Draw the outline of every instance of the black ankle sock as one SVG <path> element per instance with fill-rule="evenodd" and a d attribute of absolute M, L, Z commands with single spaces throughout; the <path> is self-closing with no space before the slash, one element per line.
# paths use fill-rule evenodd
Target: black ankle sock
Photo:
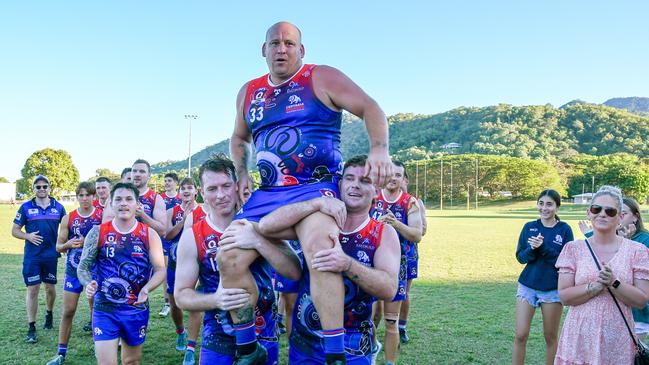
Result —
<path fill-rule="evenodd" d="M 325 363 L 327 364 L 332 363 L 338 360 L 340 360 L 344 361 L 346 358 L 344 353 L 338 354 L 340 353 L 329 353 L 325 354 Z"/>
<path fill-rule="evenodd" d="M 51 317 L 53 314 L 53 312 L 49 310 L 46 311 L 46 316 Z"/>
<path fill-rule="evenodd" d="M 237 353 L 241 355 L 247 355 L 251 354 L 255 351 L 257 346 L 257 342 L 254 342 L 242 345 L 237 345 L 236 348 L 237 349 Z"/>
<path fill-rule="evenodd" d="M 29 328 L 31 329 L 35 329 L 35 323 L 37 322 L 29 322 Z"/>

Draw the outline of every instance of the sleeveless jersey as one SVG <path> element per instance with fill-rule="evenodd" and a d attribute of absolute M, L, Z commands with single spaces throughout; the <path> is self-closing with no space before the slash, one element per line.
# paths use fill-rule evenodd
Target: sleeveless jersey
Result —
<path fill-rule="evenodd" d="M 103 210 L 104 208 L 105 210 L 105 205 L 102 205 L 99 199 L 95 199 L 92 204 L 95 208 Z M 105 201 L 108 202 L 108 201 L 109 200 Z"/>
<path fill-rule="evenodd" d="M 153 212 L 158 194 L 151 189 L 147 189 L 149 190 L 143 195 L 139 195 L 139 202 L 142 204 L 144 212 L 150 217 L 153 218 Z"/>
<path fill-rule="evenodd" d="M 203 219 L 192 226 L 197 249 L 197 257 L 199 265 L 199 272 L 198 276 L 200 284 L 203 288 L 203 292 L 207 294 L 216 292 L 220 281 L 220 276 L 217 263 L 217 257 L 219 242 L 222 232 L 210 223 L 208 219 Z M 259 258 L 249 267 L 259 288 L 259 296 L 255 310 L 255 321 L 257 337 L 267 341 L 278 341 L 275 322 L 276 318 L 276 309 L 275 298 L 271 281 L 270 265 L 264 260 Z M 204 326 L 202 343 L 207 349 L 228 355 L 234 355 L 235 347 L 234 330 L 229 312 L 217 309 L 205 311 L 203 322 Z"/>
<path fill-rule="evenodd" d="M 178 193 L 174 196 L 168 196 L 166 192 L 164 192 L 159 195 L 162 197 L 164 201 L 166 206 L 165 210 L 167 210 L 181 204 L 181 198 L 179 193 Z"/>
<path fill-rule="evenodd" d="M 102 222 L 102 210 L 95 207 L 89 216 L 82 216 L 77 209 L 73 211 L 69 214 L 68 227 L 68 240 L 79 237 L 86 237 L 89 231 L 96 225 L 100 225 Z M 77 278 L 77 267 L 78 267 L 83 249 L 83 247 L 68 249 L 66 261 L 66 275 Z"/>
<path fill-rule="evenodd" d="M 393 213 L 396 219 L 406 225 L 408 224 L 408 212 L 411 207 L 412 196 L 402 191 L 399 194 L 395 201 L 388 201 L 384 195 L 383 190 L 381 190 L 369 215 L 374 219 L 378 220 L 381 216 L 389 211 Z M 401 243 L 402 254 L 408 253 L 412 246 L 411 242 L 407 240 L 397 231 L 400 243 Z"/>
<path fill-rule="evenodd" d="M 95 307 L 108 312 L 113 312 L 123 310 L 147 310 L 148 304 L 134 306 L 141 289 L 148 281 L 152 273 L 152 268 L 149 257 L 149 243 L 148 226 L 140 222 L 136 223 L 132 230 L 127 233 L 119 233 L 111 221 L 100 225 L 100 231 L 96 264 L 96 273 L 98 285 L 98 289 L 95 299 Z"/>
<path fill-rule="evenodd" d="M 343 275 L 343 282 L 345 290 L 344 307 L 344 320 L 346 352 L 356 356 L 365 356 L 371 353 L 372 305 L 376 298 L 367 293 L 345 275 Z M 303 263 L 303 277 L 301 281 L 296 304 L 293 314 L 293 331 L 290 338 L 290 345 L 306 354 L 316 353 L 324 351 L 324 343 L 320 321 L 310 294 L 310 278 L 307 266 Z M 370 267 L 374 266 L 374 255 L 380 244 L 384 225 L 369 217 L 355 232 L 341 232 L 340 237 L 341 246 L 344 252 L 363 265 Z"/>
<path fill-rule="evenodd" d="M 183 227 L 171 242 L 171 246 L 169 250 L 169 255 L 168 266 L 170 270 L 175 270 L 177 261 L 177 251 L 178 243 L 181 237 L 183 232 Z M 181 207 L 181 205 L 178 205 L 173 208 L 172 213 L 172 227 L 180 223 L 183 219 L 185 215 L 185 211 Z M 193 223 L 196 223 L 204 219 L 206 215 L 202 207 L 203 206 L 198 205 L 192 212 L 193 218 Z"/>
<path fill-rule="evenodd" d="M 317 182 L 334 181 L 342 170 L 342 155 L 339 147 L 341 129 L 342 113 L 333 111 L 318 100 L 312 87 L 312 74 L 317 65 L 303 65 L 299 72 L 290 79 L 279 85 L 271 85 L 268 74 L 249 82 L 245 96 L 243 113 L 255 142 L 257 164 L 261 177 L 261 187 L 296 185 Z"/>

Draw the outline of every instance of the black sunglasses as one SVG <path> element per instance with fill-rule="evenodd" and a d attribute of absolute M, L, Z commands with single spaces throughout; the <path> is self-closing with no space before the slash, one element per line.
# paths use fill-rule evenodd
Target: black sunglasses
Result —
<path fill-rule="evenodd" d="M 47 185 L 36 185 L 33 187 L 37 190 L 41 190 L 41 189 L 45 190 L 48 189 L 49 186 Z"/>
<path fill-rule="evenodd" d="M 618 215 L 618 211 L 616 208 L 610 207 L 603 207 L 599 205 L 591 205 L 589 209 L 589 211 L 593 214 L 599 214 L 603 209 L 605 213 L 605 214 L 610 217 L 614 217 Z"/>

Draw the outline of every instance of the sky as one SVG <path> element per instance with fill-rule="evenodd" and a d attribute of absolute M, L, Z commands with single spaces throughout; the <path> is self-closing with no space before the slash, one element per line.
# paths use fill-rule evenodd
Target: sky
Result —
<path fill-rule="evenodd" d="M 119 171 L 141 157 L 154 163 L 186 158 L 188 151 L 188 123 L 185 114 L 199 115 L 192 125 L 192 153 L 231 136 L 237 91 L 245 82 L 268 72 L 260 51 L 268 26 L 285 19 L 300 26 L 306 51 L 304 63 L 326 64 L 340 69 L 372 96 L 388 115 L 404 112 L 435 114 L 461 106 L 483 106 L 505 103 L 516 105 L 563 104 L 576 98 L 599 104 L 612 97 L 649 96 L 648 1 L 406 1 L 348 1 L 306 2 L 132 1 L 28 1 L 4 2 L 0 14 L 0 127 L 3 132 L 0 147 L 0 175 L 13 181 L 21 177 L 20 171 L 31 153 L 49 147 L 68 151 L 83 180 L 93 176 L 99 167 Z"/>

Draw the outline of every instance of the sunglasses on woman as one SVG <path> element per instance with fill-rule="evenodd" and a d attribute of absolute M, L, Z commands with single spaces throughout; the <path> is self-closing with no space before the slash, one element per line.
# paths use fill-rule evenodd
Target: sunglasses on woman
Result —
<path fill-rule="evenodd" d="M 614 217 L 618 215 L 618 211 L 616 208 L 612 207 L 603 207 L 599 205 L 591 205 L 589 209 L 590 212 L 595 215 L 599 214 L 603 209 L 605 213 L 608 217 Z"/>

